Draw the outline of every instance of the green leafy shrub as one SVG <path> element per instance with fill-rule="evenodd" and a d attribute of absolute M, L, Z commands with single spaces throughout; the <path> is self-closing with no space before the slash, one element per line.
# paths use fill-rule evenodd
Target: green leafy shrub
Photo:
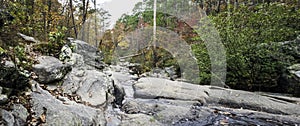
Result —
<path fill-rule="evenodd" d="M 223 43 L 226 49 L 227 69 L 227 77 L 226 84 L 234 88 L 249 90 L 255 90 L 274 91 L 279 85 L 278 80 L 283 73 L 286 72 L 286 68 L 290 65 L 296 62 L 296 61 L 293 57 L 286 54 L 281 49 L 281 44 L 279 42 L 290 40 L 294 40 L 300 32 L 300 24 L 299 26 L 300 18 L 300 11 L 290 6 L 277 3 L 273 3 L 269 4 L 260 4 L 251 9 L 249 7 L 243 6 L 237 11 L 231 13 L 227 12 L 220 13 L 216 16 L 211 16 L 215 25 L 219 32 Z M 193 49 L 199 61 L 199 66 L 207 69 L 211 66 L 204 64 L 209 64 L 209 59 L 200 55 L 206 54 L 205 47 L 201 45 L 197 45 Z M 203 70 L 200 74 L 204 79 L 209 80 L 211 72 Z"/>
<path fill-rule="evenodd" d="M 12 57 L 14 57 L 15 63 L 21 70 L 31 70 L 32 66 L 32 65 L 34 62 L 34 61 L 26 52 L 26 48 L 23 46 L 19 45 L 15 47 L 14 46 L 13 52 Z"/>
<path fill-rule="evenodd" d="M 36 51 L 38 51 L 45 55 L 53 56 L 58 58 L 62 47 L 66 44 L 65 40 L 66 36 L 65 37 L 64 31 L 68 30 L 65 28 L 67 27 L 59 27 L 57 31 L 55 32 L 50 32 L 49 35 L 49 41 L 46 43 L 41 43 L 35 46 L 34 49 Z"/>
<path fill-rule="evenodd" d="M 195 58 L 197 58 L 198 68 L 199 66 L 199 72 L 200 80 L 197 82 L 200 82 L 200 84 L 210 84 L 211 74 L 210 69 L 211 71 L 210 67 L 211 68 L 210 58 L 208 54 L 208 49 L 207 51 L 206 47 L 204 43 L 198 43 L 200 44 L 196 44 L 192 45 L 192 49 L 195 55 Z"/>

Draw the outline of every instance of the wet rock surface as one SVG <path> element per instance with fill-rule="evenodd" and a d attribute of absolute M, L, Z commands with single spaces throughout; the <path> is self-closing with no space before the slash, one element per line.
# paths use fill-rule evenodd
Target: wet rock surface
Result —
<path fill-rule="evenodd" d="M 21 104 L 14 104 L 8 109 L 4 109 L 0 108 L 1 118 L 0 125 L 81 125 L 88 126 L 92 125 L 111 126 L 138 126 L 142 125 L 157 126 L 173 125 L 177 126 L 204 125 L 300 125 L 300 98 L 282 96 L 259 92 L 251 92 L 229 89 L 220 87 L 196 85 L 184 82 L 174 81 L 173 70 L 165 70 L 161 69 L 152 76 L 145 75 L 139 76 L 141 74 L 133 71 L 134 64 L 123 62 L 116 65 L 107 66 L 101 60 L 101 53 L 91 46 L 81 41 L 75 40 L 70 41 L 75 45 L 76 49 L 71 52 L 68 48 L 68 60 L 64 59 L 64 63 L 59 62 L 60 65 L 54 65 L 53 67 L 63 66 L 57 70 L 63 69 L 66 66 L 71 68 L 64 77 L 56 78 L 60 82 L 56 85 L 44 85 L 40 82 L 30 81 L 31 86 L 31 90 L 26 92 L 29 98 L 29 103 L 25 106 Z M 0 90 L 3 96 L 5 91 Z M 168 75 L 161 71 L 167 71 Z M 58 61 L 53 59 L 51 62 Z M 42 66 L 47 67 L 52 65 Z"/>

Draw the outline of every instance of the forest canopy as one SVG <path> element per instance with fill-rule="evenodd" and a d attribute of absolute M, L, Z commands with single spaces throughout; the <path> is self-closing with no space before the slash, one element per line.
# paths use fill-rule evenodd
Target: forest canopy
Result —
<path fill-rule="evenodd" d="M 231 0 L 187 0 L 188 4 L 192 4 L 203 10 L 216 28 L 226 49 L 227 78 L 225 83 L 230 87 L 238 89 L 253 90 L 259 90 L 262 88 L 267 91 L 274 90 L 283 91 L 279 88 L 286 83 L 282 81 L 288 70 L 287 68 L 292 65 L 300 62 L 298 55 L 292 54 L 290 48 L 283 46 L 282 42 L 295 40 L 300 33 L 300 8 L 300 0 Z M 66 0 L 62 3 L 57 0 L 1 0 L 0 39 L 0 54 L 7 52 L 17 58 L 16 64 L 24 69 L 31 69 L 31 66 L 34 62 L 29 52 L 26 51 L 24 41 L 17 36 L 18 32 L 36 38 L 42 42 L 33 46 L 33 51 L 58 57 L 61 47 L 66 44 L 67 37 L 78 38 L 98 47 L 105 55 L 105 62 L 109 64 L 113 63 L 114 59 L 113 54 L 116 49 L 122 50 L 128 47 L 125 40 L 125 34 L 138 29 L 149 27 L 154 25 L 153 14 L 153 0 L 145 0 L 136 4 L 131 14 L 125 14 L 116 22 L 114 29 L 108 29 L 109 23 L 107 20 L 111 16 L 108 11 L 97 7 L 97 0 Z M 192 50 L 198 62 L 200 79 L 198 84 L 210 84 L 210 80 L 212 76 L 210 58 L 205 44 L 201 38 L 201 35 L 197 34 L 197 29 L 177 17 L 161 12 L 156 12 L 156 25 L 175 32 L 192 47 Z M 168 51 L 158 47 L 159 48 L 143 49 L 139 50 L 138 54 L 143 54 L 132 58 L 130 62 L 137 62 L 141 64 L 141 72 L 146 72 L 155 67 L 161 68 L 174 66 L 180 75 L 180 70 L 178 63 Z M 166 9 L 174 7 L 181 7 L 178 9 L 189 9 L 189 6 L 181 6 L 180 0 L 167 0 L 165 1 L 158 1 L 158 6 Z M 202 19 L 195 19 L 188 21 L 196 23 Z M 141 35 L 139 41 L 147 41 L 142 37 Z M 162 35 L 167 34 L 163 32 L 156 33 Z M 151 11 L 143 11 L 146 9 Z"/>

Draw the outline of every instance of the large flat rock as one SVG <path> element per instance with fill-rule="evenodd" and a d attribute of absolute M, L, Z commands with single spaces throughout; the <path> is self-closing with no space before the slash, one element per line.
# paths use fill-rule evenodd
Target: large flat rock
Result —
<path fill-rule="evenodd" d="M 65 99 L 66 101 L 61 101 L 57 99 L 48 92 L 42 89 L 37 85 L 39 84 L 35 84 L 36 89 L 33 89 L 34 91 L 31 96 L 32 96 L 32 109 L 36 114 L 36 118 L 41 117 L 43 114 L 46 118 L 45 119 L 45 124 L 48 125 L 55 125 L 59 126 L 68 125 L 81 125 L 85 126 L 96 125 L 105 125 L 105 120 L 104 116 L 103 111 L 96 109 L 80 104 L 78 104 L 72 101 L 68 101 L 69 100 Z"/>
<path fill-rule="evenodd" d="M 264 112 L 260 112 L 251 110 L 230 108 L 219 106 L 210 105 L 206 106 L 202 106 L 199 102 L 195 101 L 168 100 L 168 99 L 131 99 L 126 102 L 122 108 L 122 110 L 128 115 L 139 115 L 143 116 L 147 115 L 148 119 L 162 123 L 159 125 L 174 125 L 178 126 L 201 125 L 259 125 L 298 125 L 300 118 L 295 116 L 274 114 Z M 122 123 L 127 123 L 123 119 Z M 148 123 L 148 120 L 143 121 Z"/>
<path fill-rule="evenodd" d="M 240 108 L 266 112 L 271 113 L 278 114 L 293 115 L 300 116 L 300 105 L 295 102 L 291 102 L 287 101 L 277 98 L 259 95 L 259 94 L 251 92 L 238 90 L 227 89 L 216 87 L 210 87 L 210 90 L 207 90 L 209 96 L 206 100 L 208 104 L 217 104 L 233 108 Z"/>
<path fill-rule="evenodd" d="M 93 106 L 102 106 L 106 104 L 107 100 L 107 95 L 113 87 L 112 85 L 112 81 L 107 77 L 107 75 L 94 69 L 89 70 L 83 67 L 79 68 L 73 68 L 71 72 L 67 75 L 62 86 L 63 92 L 71 95 L 72 94 L 76 94 L 80 96 L 82 100 L 89 103 Z"/>
<path fill-rule="evenodd" d="M 202 103 L 205 103 L 205 99 L 209 96 L 204 92 L 209 88 L 203 88 L 197 85 L 193 85 L 188 83 L 182 82 L 172 81 L 164 79 L 154 78 L 141 78 L 137 83 L 133 85 L 134 91 L 134 97 L 137 98 L 151 99 L 160 98 L 165 98 L 178 100 L 199 101 Z"/>
<path fill-rule="evenodd" d="M 195 85 L 187 83 L 155 78 L 143 78 L 138 81 L 138 83 L 134 84 L 134 94 L 135 98 L 150 99 L 156 99 L 161 98 L 177 100 L 198 101 L 206 105 L 219 105 L 232 108 L 240 108 L 253 110 L 258 111 L 262 111 L 270 113 L 278 114 L 293 115 L 300 116 L 300 106 L 297 102 L 293 102 L 274 97 L 263 96 L 256 93 L 244 91 L 228 89 L 219 87 Z"/>
<path fill-rule="evenodd" d="M 124 104 L 121 110 L 128 114 L 143 114 L 151 116 L 153 119 L 159 121 L 160 123 L 170 125 L 174 123 L 183 118 L 191 118 L 193 112 L 191 111 L 193 107 L 202 104 L 196 101 L 185 101 L 177 100 L 157 99 L 128 99 Z M 204 112 L 200 114 L 205 118 L 202 119 L 204 119 L 211 114 L 211 113 L 203 111 Z"/>
<path fill-rule="evenodd" d="M 122 115 L 122 121 L 121 126 L 162 126 L 164 125 L 160 123 L 151 117 L 151 116 L 143 114 L 126 114 Z"/>

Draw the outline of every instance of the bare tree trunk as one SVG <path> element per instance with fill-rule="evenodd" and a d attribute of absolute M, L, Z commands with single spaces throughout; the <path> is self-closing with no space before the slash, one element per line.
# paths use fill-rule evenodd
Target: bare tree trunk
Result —
<path fill-rule="evenodd" d="M 154 8 L 153 15 L 154 15 L 153 20 L 153 46 L 156 46 L 156 8 L 157 0 L 154 0 L 154 6 L 153 4 Z"/>
<path fill-rule="evenodd" d="M 85 30 L 86 28 L 84 27 L 86 27 L 85 23 L 87 18 L 87 12 L 89 4 L 89 0 L 87 0 L 87 3 L 86 0 L 83 0 L 83 9 L 82 14 L 83 18 L 82 19 L 82 31 L 81 29 L 82 33 L 81 31 L 82 38 L 83 40 L 88 42 L 86 39 L 90 36 L 86 36 L 85 33 L 85 32 L 89 30 Z"/>
<path fill-rule="evenodd" d="M 75 38 L 77 38 L 77 31 L 74 17 L 73 9 L 72 0 L 70 0 L 70 7 L 72 19 L 74 30 L 75 34 Z"/>
<path fill-rule="evenodd" d="M 83 16 L 82 23 L 84 24 L 87 18 L 87 12 L 89 4 L 89 0 L 87 0 L 87 2 L 84 0 L 83 1 Z"/>
<path fill-rule="evenodd" d="M 82 19 L 82 23 L 84 23 L 85 10 L 86 6 L 86 0 L 82 0 L 82 5 L 83 3 L 82 10 L 82 14 L 83 18 Z"/>
<path fill-rule="evenodd" d="M 48 13 L 47 22 L 47 33 L 49 33 L 51 21 L 52 16 L 51 15 L 52 4 L 51 0 L 48 0 L 47 4 L 48 8 L 48 12 L 47 15 Z"/>
<path fill-rule="evenodd" d="M 221 4 L 221 0 L 218 0 L 217 7 L 217 13 L 220 13 L 221 9 L 220 11 Z"/>
<path fill-rule="evenodd" d="M 29 12 L 29 16 L 33 16 L 34 12 L 35 2 L 34 0 L 29 0 L 30 8 Z M 32 28 L 34 25 L 35 23 L 36 25 L 35 19 L 36 18 L 31 18 Z M 32 32 L 32 34 L 35 38 L 37 36 L 35 35 L 36 33 L 34 29 Z"/>
<path fill-rule="evenodd" d="M 85 40 L 89 43 L 91 43 L 89 37 L 90 39 L 89 35 L 90 37 L 90 30 L 91 20 L 87 20 L 88 24 L 87 28 L 88 26 L 87 31 L 87 40 Z"/>
<path fill-rule="evenodd" d="M 98 34 L 97 29 L 98 31 L 97 24 L 97 5 L 96 0 L 94 0 L 94 9 L 96 10 L 95 13 L 95 30 L 94 28 L 95 32 L 95 41 L 94 39 L 95 43 L 95 47 L 98 48 L 99 45 L 98 44 L 97 38 Z M 103 25 L 103 27 L 104 27 L 104 26 Z"/>
<path fill-rule="evenodd" d="M 154 6 L 153 15 L 154 13 L 153 22 L 153 66 L 157 67 L 156 62 L 157 64 L 157 58 L 156 49 L 155 51 L 156 47 L 156 24 L 157 26 L 156 22 L 156 18 L 157 14 L 156 16 L 157 8 L 157 0 L 154 0 L 154 3 L 153 8 Z"/>
<path fill-rule="evenodd" d="M 47 25 L 46 12 L 42 12 L 43 16 L 43 20 L 44 30 L 44 40 L 48 41 L 47 40 L 48 36 L 47 38 L 48 34 L 47 29 Z"/>
<path fill-rule="evenodd" d="M 67 24 L 66 25 L 68 29 L 67 32 L 66 36 L 71 36 L 70 30 L 71 32 L 70 27 L 71 27 L 70 24 L 70 12 L 69 10 L 66 18 L 67 22 Z"/>
<path fill-rule="evenodd" d="M 85 32 L 86 31 L 85 28 L 85 12 L 86 4 L 86 0 L 82 0 L 82 20 L 81 24 L 82 22 L 81 26 L 81 30 L 79 36 L 78 35 L 79 39 L 80 39 L 88 43 L 88 41 L 86 41 Z"/>

